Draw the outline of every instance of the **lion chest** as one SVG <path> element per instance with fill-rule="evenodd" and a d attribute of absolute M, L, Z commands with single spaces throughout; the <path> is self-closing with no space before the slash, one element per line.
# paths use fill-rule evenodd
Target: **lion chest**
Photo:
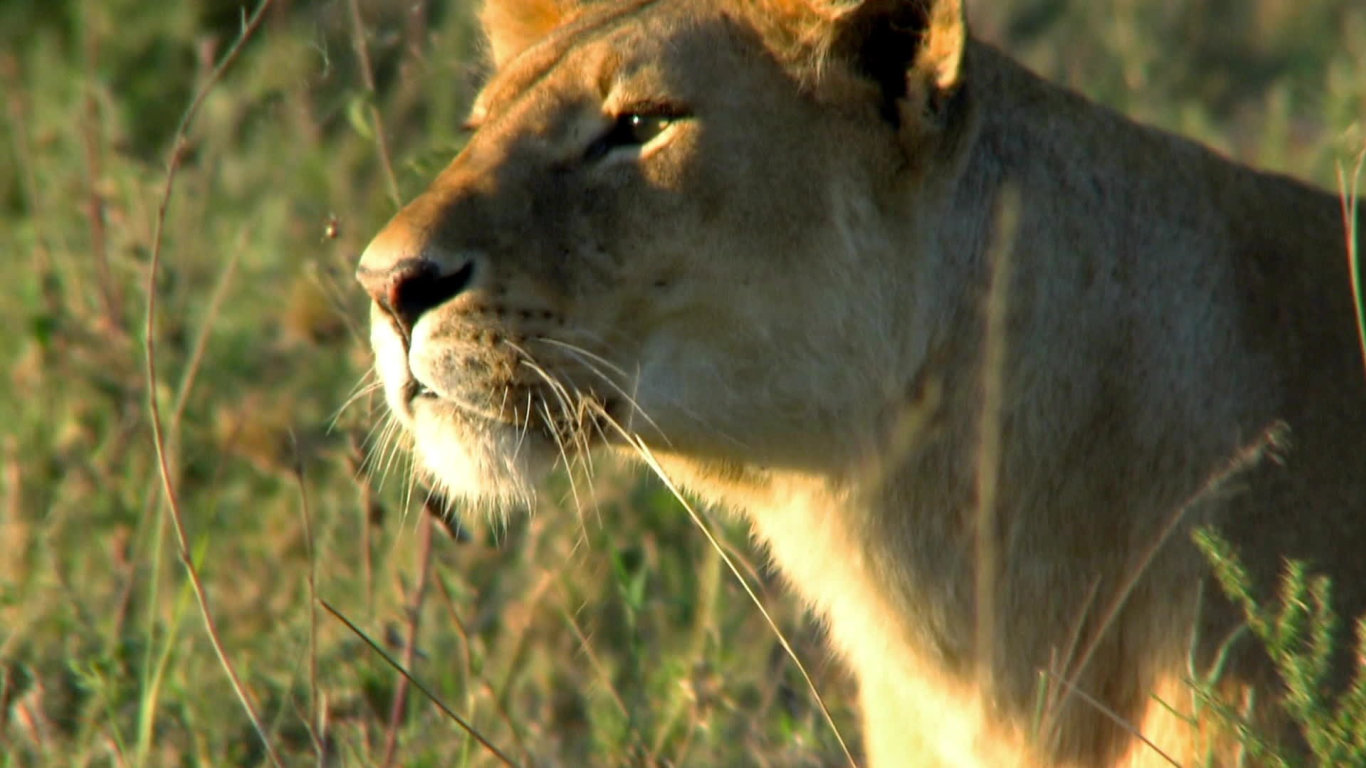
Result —
<path fill-rule="evenodd" d="M 756 535 L 766 544 L 775 563 L 803 599 L 825 622 L 833 646 L 851 667 L 859 681 L 866 747 L 874 765 L 895 765 L 914 755 L 925 764 L 952 766 L 1020 764 L 1017 734 L 1002 732 L 1000 724 L 991 725 L 978 689 L 945 668 L 912 640 L 925 634 L 914 630 L 915 617 L 900 605 L 892 586 L 897 580 L 896 574 L 882 573 L 863 538 L 857 514 L 826 494 L 793 494 L 774 506 L 749 512 Z"/>

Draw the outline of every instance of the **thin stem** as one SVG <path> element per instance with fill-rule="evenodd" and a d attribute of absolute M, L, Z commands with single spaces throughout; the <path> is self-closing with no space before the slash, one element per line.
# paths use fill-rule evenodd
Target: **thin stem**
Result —
<path fill-rule="evenodd" d="M 319 725 L 322 721 L 319 711 L 320 698 L 317 636 L 318 628 L 316 607 L 317 603 L 317 566 L 311 508 L 303 462 L 293 435 L 291 435 L 294 451 L 294 463 L 293 474 L 298 488 L 300 500 L 300 513 L 308 562 L 307 583 L 309 602 L 309 704 L 307 728 L 314 747 L 317 763 L 320 768 L 326 764 L 326 751 Z"/>
<path fill-rule="evenodd" d="M 359 0 L 350 0 L 349 7 L 353 33 L 353 45 L 360 60 L 361 76 L 370 101 L 368 109 L 379 155 L 391 198 L 396 208 L 401 207 L 402 199 L 393 165 L 386 134 L 378 106 L 375 102 L 378 94 L 364 26 L 359 7 Z"/>
<path fill-rule="evenodd" d="M 402 664 L 405 669 L 411 668 L 415 662 L 421 614 L 430 579 L 433 548 L 433 515 L 424 509 L 419 526 L 418 581 L 412 593 L 410 603 L 407 607 L 407 619 Z M 386 768 L 394 764 L 397 749 L 398 735 L 407 707 L 409 688 L 409 677 L 405 674 L 398 682 L 392 700 L 386 732 L 384 755 L 382 765 Z"/>
<path fill-rule="evenodd" d="M 246 43 L 260 27 L 272 0 L 261 0 L 251 15 L 247 18 L 239 35 L 204 82 L 183 114 L 173 139 L 162 196 L 158 207 L 147 277 L 144 352 L 150 418 L 166 510 L 174 528 L 181 561 L 196 597 L 209 640 L 240 702 L 259 738 L 271 764 L 280 768 L 282 764 L 269 739 L 253 700 L 243 684 L 225 650 L 218 632 L 204 587 L 192 558 L 190 545 L 169 460 L 158 395 L 159 379 L 156 357 L 157 278 L 161 261 L 167 214 L 173 194 L 175 180 L 184 158 L 188 139 L 188 130 L 209 92 L 238 58 Z"/>
<path fill-rule="evenodd" d="M 1355 306 L 1357 327 L 1363 366 L 1366 371 L 1366 298 L 1363 294 L 1362 258 L 1359 250 L 1361 241 L 1359 225 L 1360 211 L 1359 183 L 1363 168 L 1366 164 L 1366 146 L 1357 156 L 1350 182 L 1348 182 L 1345 171 L 1342 167 L 1338 167 L 1338 180 L 1344 223 L 1344 232 L 1346 239 L 1350 286 Z"/>
<path fill-rule="evenodd" d="M 447 716 L 465 731 L 503 764 L 515 768 L 518 764 L 490 742 L 469 723 L 448 707 L 405 668 L 391 657 L 373 640 L 342 614 L 325 599 L 319 599 L 320 604 L 335 618 L 341 622 L 388 664 L 403 676 L 405 680 L 425 696 Z"/>
<path fill-rule="evenodd" d="M 724 562 L 769 626 L 781 646 L 797 668 L 833 733 L 851 768 L 857 768 L 857 763 L 837 727 L 830 711 L 813 680 L 788 640 L 750 585 L 721 545 L 717 537 L 696 509 L 685 498 L 650 450 L 644 440 L 633 434 L 624 433 L 624 437 L 629 440 L 649 467 L 688 513 L 695 524 Z"/>

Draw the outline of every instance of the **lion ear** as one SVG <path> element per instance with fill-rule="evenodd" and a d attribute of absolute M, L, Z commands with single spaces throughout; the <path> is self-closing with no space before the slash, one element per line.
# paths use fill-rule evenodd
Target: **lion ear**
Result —
<path fill-rule="evenodd" d="M 961 82 L 964 52 L 967 44 L 967 29 L 962 0 L 863 0 L 833 16 L 827 54 L 848 62 L 858 71 L 878 84 L 882 91 L 884 115 L 899 123 L 903 105 L 919 111 L 945 102 L 945 97 L 955 91 Z"/>
<path fill-rule="evenodd" d="M 543 38 L 567 19 L 575 4 L 574 0 L 487 0 L 479 17 L 490 45 L 495 68 L 502 68 L 506 63 Z"/>

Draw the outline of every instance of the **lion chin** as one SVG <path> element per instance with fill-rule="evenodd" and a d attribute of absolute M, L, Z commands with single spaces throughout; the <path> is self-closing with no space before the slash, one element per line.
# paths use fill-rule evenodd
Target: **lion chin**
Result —
<path fill-rule="evenodd" d="M 554 467 L 561 454 L 555 443 L 536 430 L 468 415 L 449 403 L 429 397 L 420 397 L 412 405 L 413 421 L 410 427 L 415 444 L 414 454 L 427 480 L 447 498 L 499 513 L 533 506 L 537 485 Z"/>

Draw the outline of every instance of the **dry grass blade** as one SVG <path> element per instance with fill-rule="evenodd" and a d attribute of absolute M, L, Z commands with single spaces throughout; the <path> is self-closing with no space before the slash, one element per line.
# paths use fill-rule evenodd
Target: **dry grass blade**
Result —
<path fill-rule="evenodd" d="M 664 470 L 644 441 L 638 437 L 623 431 L 623 435 L 639 453 L 646 464 L 656 475 L 687 512 L 694 523 L 702 532 L 714 550 L 718 553 L 764 619 L 789 658 L 793 661 L 831 729 L 851 768 L 857 768 L 857 764 L 836 724 L 830 711 L 813 680 L 788 640 L 750 585 L 704 519 L 686 499 Z"/>
<path fill-rule="evenodd" d="M 86 86 L 82 101 L 82 140 L 87 177 L 85 212 L 91 236 L 91 251 L 99 290 L 104 306 L 106 331 L 123 339 L 127 334 L 123 318 L 123 296 L 110 264 L 109 232 L 106 221 L 106 202 L 99 188 L 105 173 L 103 140 L 97 127 L 101 124 L 100 107 L 94 89 L 99 79 L 98 75 L 100 52 L 99 40 L 91 25 L 85 25 L 82 44 L 84 50 Z"/>
<path fill-rule="evenodd" d="M 989 677 L 995 667 L 995 590 L 997 578 L 996 504 L 1001 456 L 1004 373 L 1007 363 L 1007 317 L 1009 309 L 1009 285 L 1012 267 L 1012 250 L 1019 210 L 1019 190 L 1008 186 L 1003 192 L 996 214 L 996 236 L 989 253 L 991 275 L 986 309 L 982 369 L 982 410 L 979 425 L 976 483 L 974 592 L 977 609 L 975 646 L 980 673 Z"/>
<path fill-rule="evenodd" d="M 293 476 L 299 491 L 299 506 L 308 563 L 307 582 L 309 601 L 309 632 L 308 636 L 309 660 L 309 705 L 307 729 L 314 747 L 319 767 L 325 765 L 326 752 L 319 725 L 324 721 L 320 714 L 317 621 L 316 607 L 317 601 L 317 567 L 311 507 L 302 459 L 299 454 L 297 442 L 291 434 L 294 453 Z"/>
<path fill-rule="evenodd" d="M 1168 541 L 1191 510 L 1220 491 L 1228 481 L 1255 466 L 1284 443 L 1288 426 L 1281 422 L 1275 422 L 1265 428 L 1258 438 L 1242 447 L 1193 494 L 1171 514 L 1165 525 L 1139 559 L 1108 605 L 1090 641 L 1076 660 L 1064 659 L 1063 672 L 1066 678 L 1050 675 L 1063 681 L 1065 690 L 1062 696 L 1055 699 L 1044 714 L 1041 734 L 1051 734 L 1056 726 L 1056 719 L 1069 694 L 1083 694 L 1071 681 L 1079 680 L 1100 643 L 1158 552 Z"/>
<path fill-rule="evenodd" d="M 1119 725 L 1169 764 L 1178 768 L 1183 768 L 1180 763 L 1161 749 L 1131 724 L 1100 701 L 1079 688 L 1064 678 L 1050 672 L 1048 676 L 1067 689 L 1068 695 L 1074 695 Z"/>
<path fill-rule="evenodd" d="M 205 358 L 209 341 L 221 312 L 239 263 L 243 249 L 239 243 L 231 252 L 216 283 L 193 341 L 190 355 L 184 369 L 174 402 L 169 431 L 172 436 L 173 445 L 178 435 L 191 394 Z"/>
<path fill-rule="evenodd" d="M 1364 372 L 1366 372 L 1366 298 L 1363 294 L 1363 280 L 1361 255 L 1359 251 L 1360 237 L 1359 221 L 1360 215 L 1360 205 L 1359 186 L 1361 174 L 1366 164 L 1366 146 L 1357 156 L 1349 182 L 1345 170 L 1340 166 L 1337 171 L 1340 199 L 1342 204 L 1349 273 L 1349 280 L 1356 311 L 1356 319 Z"/>
<path fill-rule="evenodd" d="M 157 211 L 147 275 L 144 350 L 148 401 L 158 467 L 167 510 L 175 531 L 180 558 L 193 589 L 208 636 L 221 665 L 261 741 L 269 761 L 277 767 L 282 764 L 272 745 L 249 693 L 239 677 L 221 642 L 205 590 L 192 559 L 190 545 L 172 476 L 158 398 L 159 380 L 156 358 L 156 315 L 157 277 L 160 265 L 167 212 L 173 195 L 176 176 L 185 155 L 189 129 L 206 97 L 222 76 L 238 58 L 247 42 L 261 26 L 273 0 L 262 0 L 246 20 L 239 35 L 206 79 L 183 114 L 173 138 L 163 191 Z"/>
<path fill-rule="evenodd" d="M 378 107 L 373 102 L 377 91 L 373 68 L 365 33 L 365 26 L 362 19 L 358 0 L 349 0 L 349 10 L 353 36 L 353 43 L 360 62 L 361 75 L 368 95 L 372 101 L 368 108 L 378 152 L 391 198 L 396 208 L 401 207 L 402 199 L 394 170 L 386 134 Z"/>
<path fill-rule="evenodd" d="M 405 669 L 411 667 L 414 663 L 419 632 L 421 611 L 429 586 L 433 548 L 433 519 L 436 512 L 426 508 L 419 523 L 418 577 L 407 612 L 402 664 Z M 395 688 L 386 729 L 383 763 L 386 768 L 394 764 L 397 748 L 398 734 L 408 702 L 409 679 L 406 672 Z M 432 502 L 429 498 L 425 507 Z"/>
<path fill-rule="evenodd" d="M 497 747 L 489 741 L 470 724 L 446 705 L 432 692 L 389 655 L 374 641 L 326 600 L 320 599 L 321 606 L 342 623 L 354 634 L 369 646 L 375 653 L 400 674 L 415 688 L 425 696 L 449 718 L 464 730 L 491 754 L 504 764 L 515 768 L 518 764 Z"/>
<path fill-rule="evenodd" d="M 569 628 L 603 689 L 608 695 L 618 712 L 629 720 L 630 712 L 613 682 L 610 671 L 604 666 L 590 641 L 572 612 L 566 606 L 570 597 L 561 583 L 557 587 L 557 591 L 563 602 L 560 608 L 561 617 L 565 625 Z M 631 733 L 634 738 L 636 734 L 633 728 Z"/>

